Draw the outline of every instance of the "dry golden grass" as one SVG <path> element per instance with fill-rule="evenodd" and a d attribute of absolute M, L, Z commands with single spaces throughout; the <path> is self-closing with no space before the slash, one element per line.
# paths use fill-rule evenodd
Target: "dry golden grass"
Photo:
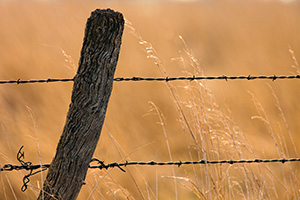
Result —
<path fill-rule="evenodd" d="M 248 75 L 299 74 L 300 50 L 300 3 L 283 4 L 278 2 L 240 1 L 189 3 L 114 3 L 90 1 L 26 1 L 2 1 L 0 5 L 0 80 L 13 79 L 70 78 L 75 75 L 82 43 L 85 23 L 93 9 L 109 7 L 122 12 L 127 19 L 116 76 L 128 77 L 137 76 L 145 77 L 199 75 Z M 168 84 L 160 82 L 115 82 L 104 126 L 95 156 L 107 163 L 127 160 L 141 161 L 198 160 L 241 159 L 298 157 L 300 121 L 299 91 L 300 85 L 299 80 L 286 80 L 260 81 L 233 81 L 173 82 Z M 294 199 L 300 199 L 299 163 L 272 163 L 268 164 L 203 165 L 199 166 L 163 167 L 148 166 L 126 167 L 126 174 L 117 169 L 105 171 L 89 170 L 86 180 L 78 199 Z M 25 145 L 25 160 L 40 164 L 39 151 L 42 163 L 50 163 L 63 127 L 72 89 L 72 83 L 53 83 L 47 84 L 0 85 L 0 166 L 9 163 L 18 164 L 15 158 L 20 146 Z M 23 194 L 20 190 L 25 171 L 1 172 L 0 191 L 1 199 L 35 199 L 46 173 L 32 176 L 29 189 Z"/>

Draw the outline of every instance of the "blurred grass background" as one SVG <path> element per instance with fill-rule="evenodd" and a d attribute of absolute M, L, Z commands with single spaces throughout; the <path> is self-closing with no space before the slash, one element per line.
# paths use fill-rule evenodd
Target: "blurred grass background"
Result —
<path fill-rule="evenodd" d="M 152 53 L 145 50 L 151 44 L 155 49 L 160 62 L 168 76 L 203 75 L 277 75 L 300 74 L 297 63 L 300 59 L 300 6 L 299 2 L 285 3 L 274 1 L 203 1 L 190 3 L 178 2 L 164 2 L 88 1 L 0 1 L 0 80 L 59 78 L 71 78 L 75 75 L 82 43 L 86 19 L 95 8 L 110 8 L 122 12 L 127 20 L 118 64 L 115 77 L 161 77 L 160 71 L 154 63 L 158 58 L 146 59 Z M 164 82 L 115 82 L 99 144 L 94 155 L 107 163 L 125 160 L 144 161 L 169 161 L 168 142 L 173 160 L 226 159 L 240 159 L 298 157 L 299 145 L 300 116 L 299 112 L 300 84 L 298 80 L 216 81 L 197 82 L 172 82 L 170 88 Z M 109 171 L 89 170 L 85 185 L 80 192 L 79 199 L 241 199 L 287 199 L 300 198 L 299 163 L 198 166 L 164 167 L 128 167 L 125 174 L 117 168 Z M 0 166 L 8 163 L 17 164 L 16 153 L 23 144 L 25 148 L 25 161 L 30 161 L 36 164 L 40 162 L 38 151 L 41 152 L 42 163 L 50 163 L 55 153 L 57 143 L 64 125 L 73 83 L 65 83 L 9 85 L 0 85 Z M 1 172 L 0 191 L 1 199 L 33 199 L 38 194 L 42 176 L 36 175 L 31 178 L 31 186 L 24 194 L 20 190 L 25 171 Z M 197 136 L 197 141 L 193 141 L 185 123 L 178 109 L 178 104 L 184 113 L 192 130 Z M 178 98 L 177 103 L 169 92 L 171 87 Z M 136 32 L 149 43 L 141 44 Z"/>

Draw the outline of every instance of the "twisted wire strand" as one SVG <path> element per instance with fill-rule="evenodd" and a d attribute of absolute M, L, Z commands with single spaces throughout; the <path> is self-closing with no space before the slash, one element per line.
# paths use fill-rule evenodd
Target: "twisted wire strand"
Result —
<path fill-rule="evenodd" d="M 185 76 L 173 77 L 134 77 L 118 77 L 114 78 L 114 81 L 118 82 L 125 81 L 134 81 L 132 82 L 141 81 L 175 81 L 186 80 L 190 81 L 197 80 L 226 80 L 224 81 L 233 80 L 270 80 L 274 81 L 280 79 L 300 79 L 300 75 L 268 75 L 270 76 L 264 75 L 254 76 L 250 75 L 246 76 L 242 75 L 238 76 L 229 76 L 223 75 L 221 76 L 191 76 L 183 77 Z M 19 79 L 15 80 L 0 80 L 0 84 L 17 84 L 36 83 L 42 83 L 63 82 L 69 82 L 74 81 L 74 78 L 64 78 L 60 79 L 56 78 L 49 78 L 47 79 L 41 79 L 23 80 Z"/>
<path fill-rule="evenodd" d="M 191 161 L 187 161 L 181 162 L 183 161 L 167 162 L 158 162 L 154 161 L 144 162 L 138 162 L 134 161 L 132 162 L 116 163 L 116 162 L 105 165 L 103 161 L 101 161 L 97 160 L 98 162 L 98 164 L 94 166 L 89 166 L 89 168 L 94 168 L 105 169 L 117 167 L 124 171 L 121 167 L 126 167 L 132 165 L 148 165 L 152 166 L 156 165 L 160 166 L 169 165 L 175 165 L 179 167 L 182 165 L 186 165 L 205 164 L 224 164 L 224 163 L 228 164 L 255 163 L 272 163 L 279 162 L 285 164 L 283 163 L 290 162 L 299 162 L 300 158 L 291 158 L 287 159 L 284 158 L 280 159 L 263 159 L 243 160 L 245 159 L 239 160 L 211 160 L 213 161 L 207 160 Z M 92 160 L 91 162 L 96 161 L 96 160 Z"/>
<path fill-rule="evenodd" d="M 227 164 L 256 163 L 283 163 L 283 164 L 287 162 L 299 162 L 300 158 L 291 158 L 285 159 L 287 158 L 275 159 L 262 159 L 244 160 L 246 159 L 238 160 L 213 160 L 185 161 L 165 162 L 147 161 L 149 162 L 140 161 L 136 161 L 120 163 L 115 162 L 107 164 L 104 164 L 104 162 L 99 160 L 95 158 L 94 158 L 90 161 L 92 162 L 97 162 L 97 164 L 95 165 L 90 165 L 89 168 L 94 168 L 105 169 L 117 167 L 125 167 L 133 165 L 141 165 L 146 166 L 144 165 L 154 166 L 156 165 L 160 166 L 169 165 L 175 165 L 179 167 L 182 165 L 208 164 Z M 23 165 L 19 165 L 5 164 L 4 166 L 0 168 L 0 171 L 26 170 L 35 170 L 40 168 L 44 169 L 50 167 L 50 164 L 38 165 L 29 164 Z"/>
<path fill-rule="evenodd" d="M 242 76 L 229 76 L 224 75 L 220 76 L 194 76 L 182 77 L 184 76 L 176 77 L 160 77 L 156 78 L 146 77 L 132 77 L 128 78 L 118 77 L 113 80 L 116 81 L 164 81 L 169 82 L 167 81 L 187 80 L 191 81 L 196 80 L 243 80 L 247 80 L 266 79 L 272 80 L 274 81 L 278 79 L 300 79 L 300 75 L 269 75 L 271 76 L 264 75 L 254 76 L 250 75 L 246 76 L 240 75 Z"/>
<path fill-rule="evenodd" d="M 221 164 L 225 163 L 229 164 L 242 163 L 270 163 L 279 162 L 283 164 L 287 162 L 291 162 L 300 161 L 300 158 L 292 158 L 284 159 L 286 158 L 278 159 L 263 159 L 243 160 L 245 159 L 239 160 L 213 160 L 211 161 L 209 160 L 190 161 L 162 162 L 151 161 L 147 162 L 135 162 L 137 161 L 129 162 L 127 161 L 123 163 L 117 163 L 117 162 L 106 164 L 102 161 L 94 157 L 90 162 L 89 168 L 105 169 L 118 167 L 121 171 L 126 172 L 122 167 L 126 167 L 132 165 L 141 165 L 143 166 L 148 165 L 153 166 L 157 165 L 158 166 L 175 165 L 179 167 L 182 165 L 208 164 Z M 23 180 L 23 184 L 20 191 L 26 191 L 28 187 L 28 183 L 30 182 L 30 177 L 36 174 L 46 170 L 50 167 L 50 164 L 37 165 L 33 165 L 30 161 L 26 162 L 24 160 L 24 153 L 22 150 L 24 146 L 21 146 L 17 154 L 17 160 L 19 161 L 20 165 L 5 164 L 4 166 L 0 168 L 0 171 L 26 170 L 28 170 L 28 174 L 24 175 Z M 91 163 L 97 163 L 92 165 Z"/>
<path fill-rule="evenodd" d="M 74 81 L 74 79 L 72 78 L 54 79 L 56 78 L 50 78 L 46 79 L 41 79 L 25 80 L 18 79 L 16 80 L 2 80 L 1 79 L 0 84 L 18 84 L 35 83 L 43 83 L 60 82 L 67 82 Z"/>

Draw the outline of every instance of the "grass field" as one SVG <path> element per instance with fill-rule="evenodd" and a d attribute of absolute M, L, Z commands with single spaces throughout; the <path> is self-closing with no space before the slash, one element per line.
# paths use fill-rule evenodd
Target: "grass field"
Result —
<path fill-rule="evenodd" d="M 123 13 L 127 22 L 115 77 L 130 77 L 134 76 L 149 77 L 199 75 L 279 75 L 300 74 L 300 4 L 296 2 L 287 4 L 274 1 L 208 1 L 189 3 L 177 3 L 165 2 L 147 3 L 96 1 L 0 1 L 0 80 L 63 78 L 72 78 L 76 73 L 86 20 L 94 9 L 109 7 Z M 299 158 L 300 132 L 299 80 L 258 80 L 254 81 L 238 80 L 193 81 L 163 82 L 115 82 L 100 140 L 94 156 L 107 163 L 129 161 L 168 161 L 243 159 Z M 116 168 L 111 170 L 89 170 L 85 184 L 77 199 L 300 199 L 299 162 L 291 163 L 199 165 L 175 167 L 165 166 L 147 166 L 127 167 L 125 173 Z M 24 144 L 25 160 L 35 164 L 51 162 L 64 125 L 72 88 L 72 82 L 40 84 L 0 85 L 0 167 L 8 163 L 17 164 L 16 153 Z M 25 193 L 20 191 L 25 170 L 0 173 L 0 199 L 35 199 L 47 172 L 30 177 L 30 186 Z"/>

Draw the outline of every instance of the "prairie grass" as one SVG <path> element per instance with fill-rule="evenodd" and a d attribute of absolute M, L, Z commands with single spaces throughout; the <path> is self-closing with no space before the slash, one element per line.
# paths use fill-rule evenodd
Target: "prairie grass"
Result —
<path fill-rule="evenodd" d="M 70 78 L 75 75 L 82 43 L 85 23 L 93 9 L 109 7 L 122 12 L 126 18 L 126 23 L 116 77 L 126 77 L 139 76 L 146 77 L 208 75 L 260 75 L 299 74 L 300 38 L 300 3 L 287 4 L 274 1 L 236 1 L 180 3 L 161 2 L 149 3 L 89 1 L 0 1 L 0 79 Z M 172 161 L 201 160 L 290 158 L 299 156 L 299 137 L 300 123 L 299 90 L 300 84 L 298 80 L 260 81 L 226 81 L 130 82 L 115 82 L 100 140 L 94 156 L 108 163 L 130 161 Z M 142 166 L 125 168 L 126 174 L 117 168 L 106 170 L 89 170 L 86 181 L 79 195 L 79 199 L 299 199 L 299 163 L 268 163 L 270 164 L 198 165 L 175 167 Z M 0 166 L 8 163 L 17 164 L 16 153 L 21 146 L 25 146 L 25 160 L 35 164 L 50 163 L 64 125 L 73 83 L 51 83 L 45 84 L 0 85 Z M 0 195 L 2 199 L 36 199 L 47 172 L 31 177 L 30 186 L 24 194 L 20 190 L 25 171 L 1 172 Z"/>

